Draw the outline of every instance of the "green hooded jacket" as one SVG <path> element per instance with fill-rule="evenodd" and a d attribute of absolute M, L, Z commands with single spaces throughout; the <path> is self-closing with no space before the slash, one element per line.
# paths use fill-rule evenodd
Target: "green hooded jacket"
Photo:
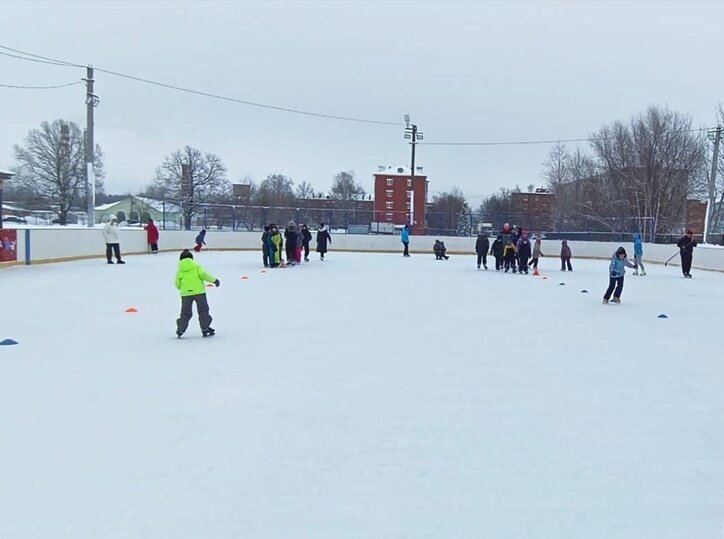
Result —
<path fill-rule="evenodd" d="M 179 290 L 182 297 L 205 294 L 205 287 L 204 282 L 214 283 L 217 279 L 209 273 L 199 264 L 189 257 L 185 259 L 180 260 L 175 282 L 176 286 Z"/>

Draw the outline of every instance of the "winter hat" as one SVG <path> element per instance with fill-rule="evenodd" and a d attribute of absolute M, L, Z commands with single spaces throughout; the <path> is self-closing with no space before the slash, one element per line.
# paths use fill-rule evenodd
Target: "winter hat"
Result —
<path fill-rule="evenodd" d="M 117 221 L 117 219 L 116 215 L 113 215 L 113 214 L 109 216 L 109 222 L 116 221 Z"/>
<path fill-rule="evenodd" d="M 193 259 L 194 258 L 192 253 L 187 249 L 184 249 L 181 253 L 179 257 L 179 260 L 189 259 Z"/>
<path fill-rule="evenodd" d="M 264 231 L 268 232 L 270 229 L 269 225 L 265 225 L 264 227 Z"/>
<path fill-rule="evenodd" d="M 619 255 L 623 254 L 625 258 L 627 255 L 624 247 L 622 246 L 620 246 L 616 251 L 616 256 L 621 256 Z"/>

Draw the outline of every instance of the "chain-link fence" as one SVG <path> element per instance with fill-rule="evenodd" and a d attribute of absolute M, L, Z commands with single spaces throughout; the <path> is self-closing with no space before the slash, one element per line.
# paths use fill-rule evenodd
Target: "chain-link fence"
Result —
<path fill-rule="evenodd" d="M 428 211 L 425 216 L 425 224 L 422 228 L 415 215 L 392 210 L 378 211 L 364 207 L 337 207 L 330 204 L 327 208 L 313 205 L 296 207 L 278 207 L 218 204 L 195 204 L 192 208 L 170 201 L 165 201 L 160 206 L 165 208 L 159 224 L 166 229 L 208 229 L 239 231 L 261 231 L 265 225 L 274 224 L 284 227 L 291 221 L 315 228 L 322 223 L 337 233 L 362 234 L 398 234 L 401 228 L 413 221 L 429 236 L 474 236 L 481 230 L 494 237 L 506 222 L 514 227 L 518 226 L 549 239 L 561 239 L 589 241 L 631 242 L 633 233 L 642 233 L 646 242 L 665 243 L 675 243 L 681 236 L 681 232 L 659 233 L 653 234 L 654 224 L 651 218 L 598 219 L 581 217 L 573 219 L 513 212 L 440 212 Z M 710 241 L 724 244 L 724 237 L 710 236 Z"/>

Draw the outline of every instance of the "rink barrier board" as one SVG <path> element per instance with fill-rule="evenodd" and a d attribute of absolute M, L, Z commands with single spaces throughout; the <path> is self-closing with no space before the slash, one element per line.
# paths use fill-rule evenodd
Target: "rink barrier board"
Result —
<path fill-rule="evenodd" d="M 18 229 L 17 242 L 18 261 L 0 263 L 1 267 L 105 258 L 105 246 L 100 229 L 51 227 Z M 385 254 L 396 253 L 401 254 L 402 246 L 398 236 L 358 235 L 334 234 L 329 253 L 340 252 L 379 253 Z M 211 228 L 207 239 L 210 245 L 203 250 L 212 251 L 261 251 L 260 232 L 215 231 Z M 601 242 L 582 242 L 570 241 L 574 264 L 576 259 L 607 260 L 621 243 Z M 145 231 L 138 229 L 120 229 L 121 255 L 140 255 L 149 253 Z M 193 248 L 197 231 L 165 231 L 161 230 L 160 252 L 178 252 L 185 248 Z M 696 248 L 694 256 L 694 269 L 724 272 L 724 249 Z M 459 256 L 475 256 L 475 237 L 440 237 L 447 245 L 449 254 Z M 644 244 L 645 264 L 663 264 L 678 248 L 674 245 Z M 429 236 L 411 236 L 410 254 L 433 256 L 432 244 L 437 237 Z M 560 244 L 558 240 L 543 241 L 543 251 L 557 252 Z M 677 256 L 669 265 L 680 267 L 680 262 Z M 558 260 L 560 256 L 552 254 L 542 259 Z M 632 252 L 634 247 L 624 242 L 623 246 Z M 425 249 L 414 248 L 422 242 L 426 244 Z"/>

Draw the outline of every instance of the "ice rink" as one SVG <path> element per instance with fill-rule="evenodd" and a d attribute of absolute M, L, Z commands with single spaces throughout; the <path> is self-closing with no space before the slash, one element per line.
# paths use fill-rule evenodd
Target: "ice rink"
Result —
<path fill-rule="evenodd" d="M 326 261 L 261 273 L 261 254 L 245 252 L 203 253 L 195 257 L 221 281 L 221 288 L 207 290 L 217 336 L 203 340 L 195 318 L 183 340 L 174 336 L 180 301 L 173 285 L 178 253 L 128 257 L 126 266 L 109 266 L 101 259 L 0 270 L 3 310 L 0 339 L 14 339 L 18 345 L 0 347 L 0 536 L 5 539 L 56 538 L 379 538 L 418 537 L 509 539 L 722 539 L 724 535 L 724 354 L 722 350 L 724 274 L 700 271 L 686 281 L 678 268 L 649 265 L 647 278 L 627 274 L 622 305 L 601 305 L 609 262 L 573 260 L 574 273 L 560 273 L 557 258 L 540 261 L 544 278 L 475 270 L 474 256 L 454 256 L 447 262 L 425 256 L 331 253 Z"/>

